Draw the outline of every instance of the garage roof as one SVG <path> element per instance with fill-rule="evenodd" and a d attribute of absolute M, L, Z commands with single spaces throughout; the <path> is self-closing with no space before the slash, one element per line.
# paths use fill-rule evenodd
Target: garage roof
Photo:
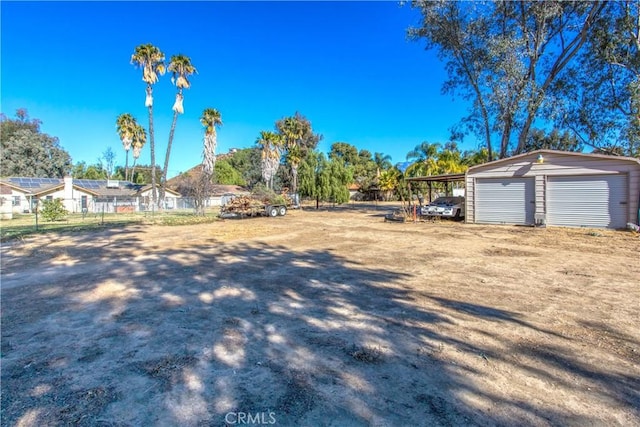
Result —
<path fill-rule="evenodd" d="M 595 158 L 610 159 L 614 158 L 618 160 L 629 161 L 636 163 L 640 163 L 640 159 L 634 158 L 632 157 L 618 156 L 606 154 L 590 153 L 574 152 L 544 149 L 542 149 L 533 151 L 512 156 L 473 166 L 468 169 L 468 172 L 472 172 L 480 168 L 486 168 L 487 166 L 491 166 L 512 162 L 521 158 L 533 155 L 540 154 L 551 154 L 573 156 L 587 158 Z"/>
<path fill-rule="evenodd" d="M 455 174 L 448 174 L 427 176 L 407 178 L 406 181 L 409 182 L 442 182 L 463 181 L 465 178 L 465 173 L 459 173 Z"/>

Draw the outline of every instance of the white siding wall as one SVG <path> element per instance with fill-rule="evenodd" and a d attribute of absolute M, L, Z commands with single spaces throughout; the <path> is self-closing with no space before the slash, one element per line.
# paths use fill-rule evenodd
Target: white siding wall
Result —
<path fill-rule="evenodd" d="M 532 153 L 525 155 L 493 162 L 474 168 L 467 172 L 466 181 L 467 188 L 466 221 L 472 223 L 476 221 L 476 216 L 474 210 L 477 203 L 474 185 L 476 179 L 483 178 L 535 177 L 535 192 L 536 214 L 546 214 L 546 182 L 548 176 L 568 176 L 610 174 L 625 174 L 629 177 L 627 185 L 628 191 L 628 221 L 636 223 L 638 214 L 638 206 L 640 195 L 640 163 L 632 160 L 610 156 L 600 156 L 543 151 L 544 162 L 540 164 L 536 161 L 538 153 Z"/>
<path fill-rule="evenodd" d="M 12 189 L 12 194 L 4 197 L 10 197 L 12 201 L 12 207 L 13 213 L 21 213 L 28 212 L 30 208 L 29 201 L 29 197 L 25 195 L 25 193 Z M 16 202 L 17 199 L 17 204 Z"/>

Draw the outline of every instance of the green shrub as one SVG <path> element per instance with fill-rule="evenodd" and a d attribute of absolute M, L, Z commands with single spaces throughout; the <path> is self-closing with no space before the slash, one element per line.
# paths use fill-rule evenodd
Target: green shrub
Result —
<path fill-rule="evenodd" d="M 42 207 L 39 211 L 43 218 L 48 221 L 56 221 L 64 219 L 68 213 L 64 206 L 61 198 L 58 198 L 50 200 L 42 200 Z"/>

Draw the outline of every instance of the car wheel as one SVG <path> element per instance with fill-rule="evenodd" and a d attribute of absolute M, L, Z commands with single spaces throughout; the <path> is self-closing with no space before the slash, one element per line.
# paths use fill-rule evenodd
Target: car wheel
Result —
<path fill-rule="evenodd" d="M 276 207 L 270 207 L 268 213 L 270 217 L 276 217 L 278 215 L 278 211 Z"/>
<path fill-rule="evenodd" d="M 278 214 L 281 216 L 285 216 L 287 211 L 286 207 L 284 206 L 282 206 L 278 208 Z"/>

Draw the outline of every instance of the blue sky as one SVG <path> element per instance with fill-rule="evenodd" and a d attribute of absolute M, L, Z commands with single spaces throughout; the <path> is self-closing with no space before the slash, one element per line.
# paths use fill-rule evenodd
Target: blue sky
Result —
<path fill-rule="evenodd" d="M 128 62 L 136 45 L 150 43 L 159 47 L 167 57 L 180 53 L 190 56 L 199 73 L 191 78 L 192 88 L 185 91 L 185 114 L 179 116 L 169 169 L 171 177 L 201 162 L 203 131 L 198 119 L 205 107 L 218 108 L 224 123 L 218 134 L 218 154 L 253 145 L 260 131 L 273 129 L 275 121 L 299 111 L 311 121 L 315 131 L 325 136 L 318 149 L 327 153 L 331 144 L 340 140 L 367 150 L 391 155 L 394 163 L 404 161 L 408 152 L 422 141 L 446 142 L 450 127 L 464 115 L 467 104 L 440 93 L 446 74 L 442 63 L 420 43 L 406 40 L 406 28 L 419 22 L 419 12 L 391 2 L 1 2 L 1 111 L 12 118 L 17 108 L 27 108 L 31 117 L 43 120 L 42 131 L 57 137 L 75 161 L 94 163 L 109 146 L 117 153 L 116 164 L 124 165 L 125 154 L 114 127 L 117 114 L 130 112 L 148 129 L 141 72 Z M 158 165 L 163 163 L 171 120 L 175 89 L 167 74 L 154 87 L 154 118 Z M 141 163 L 151 162 L 147 143 L 140 158 Z M 476 148 L 470 138 L 462 148 Z"/>

